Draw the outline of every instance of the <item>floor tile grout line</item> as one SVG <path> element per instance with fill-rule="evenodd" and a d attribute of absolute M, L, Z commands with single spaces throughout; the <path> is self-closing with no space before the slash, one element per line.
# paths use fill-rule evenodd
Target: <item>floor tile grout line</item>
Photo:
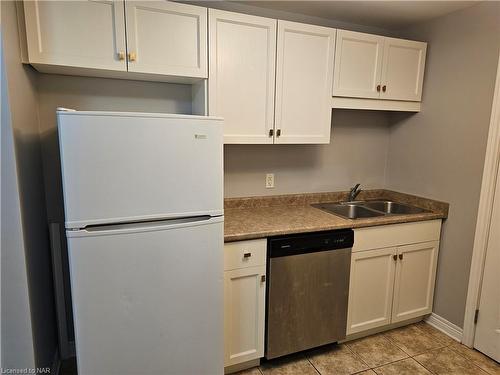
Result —
<path fill-rule="evenodd" d="M 487 374 L 491 375 L 490 373 L 482 368 L 478 365 L 476 363 L 474 360 L 471 360 L 457 350 L 453 348 L 452 344 L 449 344 L 448 346 L 440 348 L 441 349 L 448 348 L 455 353 L 455 354 L 469 362 L 471 362 L 473 366 L 477 367 L 479 369 Z M 459 343 L 459 345 L 464 345 L 460 343 Z M 424 354 L 423 352 L 422 354 Z"/>
<path fill-rule="evenodd" d="M 346 344 L 340 344 L 345 346 L 351 354 L 363 364 L 368 367 L 367 368 L 367 369 L 371 369 L 370 365 L 364 361 L 362 357 Z"/>
<path fill-rule="evenodd" d="M 393 339 L 387 335 L 385 334 L 390 332 L 393 330 L 391 330 L 383 332 L 385 338 L 386 337 L 390 342 L 401 350 L 405 353 L 411 358 L 412 358 L 418 355 L 434 350 L 441 349 L 450 345 L 452 344 L 446 344 L 445 342 L 438 339 L 434 341 L 439 343 L 440 346 L 433 347 L 425 350 L 425 351 L 421 353 L 413 354 L 413 355 L 405 350 L 402 346 L 398 345 L 397 341 Z M 412 326 L 414 327 L 423 334 L 430 336 L 433 336 L 421 328 L 416 325 L 419 323 L 416 323 L 411 325 L 400 327 L 401 328 L 406 328 Z"/>
<path fill-rule="evenodd" d="M 379 368 L 393 364 L 404 361 L 409 360 L 409 359 L 415 361 L 418 365 L 422 366 L 425 370 L 432 374 L 434 374 L 433 372 L 428 369 L 415 359 L 412 357 L 406 357 L 408 358 L 404 358 L 384 365 L 382 365 L 371 369 L 374 370 L 376 373 L 375 369 Z"/>
<path fill-rule="evenodd" d="M 378 334 L 363 337 L 367 338 L 371 336 L 380 335 L 383 341 L 393 346 L 401 351 L 407 357 L 397 359 L 384 364 L 373 366 L 369 365 L 357 351 L 355 351 L 351 344 L 354 340 L 344 343 L 334 345 L 338 348 L 343 347 L 347 349 L 346 353 L 361 364 L 367 368 L 352 373 L 351 375 L 359 374 L 365 371 L 372 371 L 378 375 L 377 369 L 406 360 L 410 359 L 427 371 L 431 374 L 438 374 L 434 372 L 423 363 L 419 361 L 418 357 L 425 354 L 429 354 L 447 349 L 459 357 L 471 363 L 474 368 L 481 373 L 491 375 L 488 366 L 484 368 L 480 365 L 484 363 L 479 359 L 469 359 L 467 353 L 463 353 L 460 350 L 461 343 L 457 343 L 458 347 L 452 342 L 441 337 L 442 333 L 435 333 L 415 324 L 405 326 L 407 327 L 414 326 L 417 330 L 416 334 L 419 335 L 421 334 L 427 336 L 431 342 L 436 343 L 436 346 L 426 349 L 419 353 L 411 354 L 403 348 L 404 344 L 400 344 L 392 337 L 388 334 L 393 330 L 386 331 Z M 321 375 L 323 374 L 314 364 L 311 356 L 305 354 L 300 357 L 307 360 L 307 362 L 314 370 L 316 374 Z M 264 372 L 260 366 L 257 373 L 264 375 Z M 405 340 L 400 340 L 400 342 L 405 342 Z M 405 339 L 404 335 L 401 339 Z"/>
<path fill-rule="evenodd" d="M 315 370 L 319 375 L 323 375 L 321 373 L 312 362 L 309 358 L 309 357 L 306 356 L 306 359 L 309 363 Z"/>
<path fill-rule="evenodd" d="M 433 371 L 429 368 L 425 366 L 426 365 L 422 363 L 415 358 L 413 358 L 413 359 L 428 371 L 432 374 L 437 375 L 439 375 Z"/>

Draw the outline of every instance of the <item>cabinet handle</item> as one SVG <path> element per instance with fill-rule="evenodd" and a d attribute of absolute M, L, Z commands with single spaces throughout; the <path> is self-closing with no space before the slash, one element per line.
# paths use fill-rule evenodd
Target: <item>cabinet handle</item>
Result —
<path fill-rule="evenodd" d="M 125 59 L 125 53 L 122 51 L 121 51 L 117 53 L 117 56 L 120 61 L 126 60 Z"/>
<path fill-rule="evenodd" d="M 395 253 L 393 256 L 393 260 L 396 261 L 397 260 L 397 256 Z"/>
<path fill-rule="evenodd" d="M 134 52 L 129 52 L 128 55 L 128 60 L 132 62 L 136 61 L 136 53 Z"/>
<path fill-rule="evenodd" d="M 403 254 L 401 254 L 403 253 L 399 254 L 399 259 L 402 260 L 403 260 Z"/>
<path fill-rule="evenodd" d="M 385 92 L 386 92 L 387 88 L 386 85 L 383 85 L 382 87 L 382 91 Z"/>
<path fill-rule="evenodd" d="M 246 258 L 250 258 L 252 254 L 248 252 L 249 253 L 244 253 L 243 257 Z"/>
<path fill-rule="evenodd" d="M 274 129 L 269 129 L 269 137 L 272 137 L 274 134 Z"/>
<path fill-rule="evenodd" d="M 381 86 L 380 84 L 376 86 L 377 93 L 378 92 L 380 92 Z"/>
<path fill-rule="evenodd" d="M 265 282 L 266 280 L 266 275 L 261 275 L 261 282 Z"/>
<path fill-rule="evenodd" d="M 277 129 L 277 135 L 276 133 L 277 137 L 279 137 L 281 136 L 281 129 Z"/>

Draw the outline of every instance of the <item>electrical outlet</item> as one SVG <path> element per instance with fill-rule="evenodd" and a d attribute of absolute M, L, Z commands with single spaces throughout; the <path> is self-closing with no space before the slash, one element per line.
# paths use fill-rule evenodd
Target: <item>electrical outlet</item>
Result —
<path fill-rule="evenodd" d="M 274 173 L 269 173 L 267 174 L 266 175 L 266 188 L 273 188 L 275 187 L 274 178 Z"/>

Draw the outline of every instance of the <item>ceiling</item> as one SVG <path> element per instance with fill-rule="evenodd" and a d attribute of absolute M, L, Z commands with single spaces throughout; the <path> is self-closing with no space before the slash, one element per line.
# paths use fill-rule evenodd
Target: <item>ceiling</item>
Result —
<path fill-rule="evenodd" d="M 352 1 L 283 1 L 261 0 L 259 1 L 238 1 L 238 2 L 258 7 L 290 12 L 340 21 L 375 27 L 390 30 L 398 30 L 414 24 L 445 15 L 452 12 L 472 6 L 479 1 L 397 1 Z"/>

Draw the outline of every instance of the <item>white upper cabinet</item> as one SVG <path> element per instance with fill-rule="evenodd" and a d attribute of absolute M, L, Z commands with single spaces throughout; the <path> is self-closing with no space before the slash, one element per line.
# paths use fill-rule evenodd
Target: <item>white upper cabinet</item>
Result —
<path fill-rule="evenodd" d="M 342 30 L 338 30 L 335 60 L 334 80 L 332 93 L 334 97 L 342 97 L 372 99 L 380 99 L 396 101 L 421 101 L 427 43 L 379 36 Z M 342 105 L 357 102 L 341 102 L 337 99 L 337 103 Z M 362 106 L 367 104 L 359 102 L 360 108 L 370 108 Z M 380 109 L 390 109 L 390 107 L 381 106 Z M 404 107 L 396 107 L 393 109 L 404 109 Z"/>
<path fill-rule="evenodd" d="M 414 101 L 421 101 L 423 79 L 424 74 L 427 43 L 393 38 L 385 38 L 383 64 L 381 80 L 382 88 L 381 98 L 386 99 Z"/>
<path fill-rule="evenodd" d="M 34 65 L 38 64 L 120 71 L 127 71 L 125 56 L 126 52 L 125 38 L 124 1 L 24 1 L 24 12 L 26 23 L 26 36 L 29 62 Z"/>
<path fill-rule="evenodd" d="M 29 63 L 41 72 L 133 79 L 142 79 L 181 82 L 190 82 L 208 77 L 207 56 L 207 8 L 165 1 L 94 0 L 90 1 L 35 1 L 24 1 L 24 15 L 26 27 L 26 44 Z"/>
<path fill-rule="evenodd" d="M 336 29 L 278 20 L 276 84 L 275 143 L 330 143 L 331 116 L 331 88 L 333 77 L 333 68 L 335 37 Z"/>
<path fill-rule="evenodd" d="M 384 46 L 384 37 L 374 35 L 342 30 L 338 30 L 336 47 L 333 90 L 333 96 L 340 96 L 366 98 L 379 98 L 380 86 L 380 80 L 382 69 L 382 61 Z"/>
<path fill-rule="evenodd" d="M 275 64 L 276 44 L 276 20 L 272 19 L 210 9 L 209 14 L 209 64 L 210 68 L 209 89 L 209 115 L 224 117 L 224 143 L 273 143 L 274 113 Z"/>
<path fill-rule="evenodd" d="M 166 1 L 134 1 L 126 0 L 126 16 L 128 56 L 128 70 L 132 72 L 164 75 L 206 78 L 208 74 L 207 69 L 207 8 Z"/>

